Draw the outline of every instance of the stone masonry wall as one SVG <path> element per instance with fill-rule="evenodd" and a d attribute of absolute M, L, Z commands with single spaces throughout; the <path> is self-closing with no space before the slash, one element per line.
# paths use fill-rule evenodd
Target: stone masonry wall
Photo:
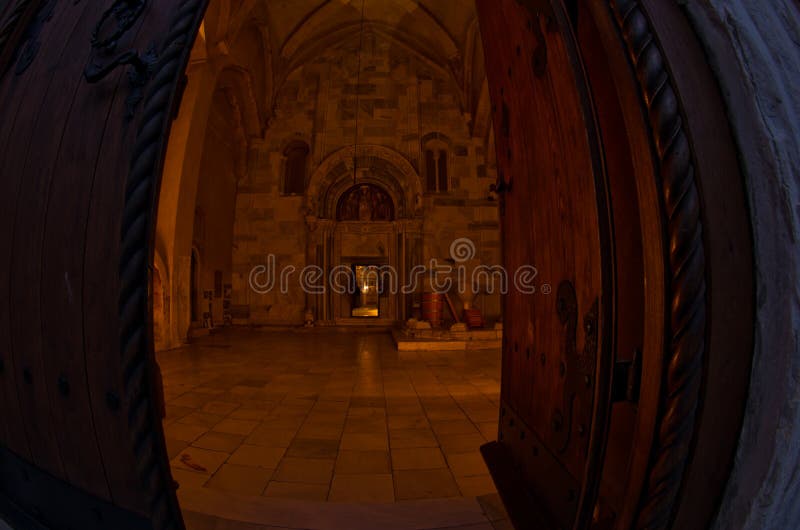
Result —
<path fill-rule="evenodd" d="M 380 145 L 398 151 L 420 173 L 424 164 L 421 142 L 425 136 L 435 132 L 450 145 L 448 171 L 451 189 L 446 193 L 428 194 L 423 198 L 424 261 L 449 258 L 450 243 L 457 238 L 470 238 L 476 245 L 477 257 L 487 264 L 500 264 L 500 242 L 497 203 L 486 199 L 496 176 L 487 138 L 471 137 L 470 116 L 462 111 L 462 94 L 452 74 L 437 67 L 376 33 L 365 34 L 359 69 L 358 42 L 346 42 L 292 72 L 277 97 L 274 115 L 263 143 L 252 148 L 249 178 L 239 186 L 234 233 L 233 275 L 233 306 L 250 308 L 248 322 L 258 324 L 302 324 L 306 298 L 295 276 L 286 295 L 275 290 L 262 296 L 248 288 L 248 277 L 253 267 L 265 263 L 267 254 L 275 254 L 278 269 L 290 264 L 301 269 L 306 263 L 307 230 L 302 197 L 281 195 L 285 147 L 294 140 L 304 140 L 310 147 L 307 179 L 321 162 L 337 150 L 355 143 Z M 491 320 L 500 317 L 499 296 L 482 295 L 475 302 Z"/>

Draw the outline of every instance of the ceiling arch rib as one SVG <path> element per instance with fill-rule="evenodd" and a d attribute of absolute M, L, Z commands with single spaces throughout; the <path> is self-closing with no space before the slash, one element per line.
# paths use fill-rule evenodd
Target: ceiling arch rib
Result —
<path fill-rule="evenodd" d="M 425 64 L 434 73 L 452 82 L 462 113 L 465 109 L 465 102 L 463 90 L 459 78 L 450 63 L 442 64 L 439 58 L 431 55 L 422 47 L 413 42 L 409 42 L 406 35 L 395 28 L 369 22 L 364 28 L 365 33 L 372 33 L 394 43 L 415 58 Z M 296 52 L 290 63 L 286 64 L 276 80 L 276 90 L 278 91 L 294 71 L 311 62 L 323 52 L 334 47 L 343 46 L 353 41 L 358 42 L 360 35 L 360 25 L 351 24 L 330 32 L 322 38 L 308 42 Z"/>
<path fill-rule="evenodd" d="M 434 18 L 428 10 L 422 9 L 417 2 L 409 0 L 393 0 L 386 2 L 381 2 L 379 6 L 373 1 L 365 0 L 364 17 L 367 22 L 395 28 L 398 33 L 404 33 L 408 35 L 407 41 L 419 43 L 419 47 L 432 51 L 438 56 L 440 64 L 446 64 L 460 55 L 459 46 L 441 22 Z M 292 31 L 281 46 L 281 56 L 290 61 L 304 43 L 318 39 L 336 29 L 349 24 L 360 24 L 361 20 L 360 2 L 356 0 L 337 0 L 324 3 L 306 17 Z"/>

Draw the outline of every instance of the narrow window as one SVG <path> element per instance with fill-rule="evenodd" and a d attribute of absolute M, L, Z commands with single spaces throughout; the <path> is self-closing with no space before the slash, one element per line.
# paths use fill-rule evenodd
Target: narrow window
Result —
<path fill-rule="evenodd" d="M 449 191 L 449 170 L 448 166 L 449 158 L 449 139 L 438 133 L 432 133 L 423 140 L 423 149 L 425 158 L 424 169 L 424 179 L 427 193 L 441 193 Z"/>
<path fill-rule="evenodd" d="M 443 192 L 448 190 L 447 156 L 447 152 L 444 150 L 439 151 L 438 164 L 438 191 Z"/>
<path fill-rule="evenodd" d="M 293 142 L 285 149 L 284 154 L 286 160 L 284 177 L 283 181 L 284 185 L 283 193 L 287 195 L 302 195 L 305 191 L 307 167 L 307 162 L 309 151 L 308 145 L 304 142 Z"/>
<path fill-rule="evenodd" d="M 426 159 L 426 171 L 427 191 L 432 192 L 437 192 L 437 166 L 433 150 L 428 149 L 425 153 Z"/>

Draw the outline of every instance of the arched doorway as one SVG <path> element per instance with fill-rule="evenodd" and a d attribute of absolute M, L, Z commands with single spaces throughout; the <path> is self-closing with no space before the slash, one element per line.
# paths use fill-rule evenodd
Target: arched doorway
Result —
<path fill-rule="evenodd" d="M 356 148 L 344 148 L 336 151 L 322 162 L 311 177 L 304 207 L 307 231 L 307 263 L 319 266 L 323 270 L 350 270 L 354 279 L 361 270 L 372 270 L 386 282 L 404 281 L 414 266 L 421 264 L 423 237 L 421 206 L 421 179 L 408 160 L 395 150 L 375 145 L 363 145 Z M 308 295 L 307 307 L 320 325 L 393 325 L 409 317 L 416 293 L 404 293 L 397 288 L 381 290 L 384 294 L 376 298 L 377 306 L 368 311 L 370 318 L 365 320 L 357 309 L 359 294 L 349 288 L 345 294 L 329 289 L 322 295 Z M 396 278 L 383 277 L 386 270 L 396 273 Z"/>
<path fill-rule="evenodd" d="M 555 236 L 567 252 L 550 261 L 559 278 L 554 305 L 527 305 L 510 328 L 504 351 L 506 413 L 501 428 L 504 442 L 486 449 L 515 521 L 538 516 L 553 526 L 631 525 L 666 527 L 683 516 L 706 525 L 714 510 L 711 497 L 721 492 L 739 428 L 751 345 L 752 301 L 746 291 L 724 288 L 751 282 L 750 260 L 737 270 L 720 266 L 732 254 L 747 256 L 747 219 L 741 190 L 721 180 L 719 166 L 740 179 L 730 138 L 711 142 L 691 133 L 710 123 L 728 130 L 722 106 L 690 27 L 671 6 L 630 1 L 604 6 L 555 2 L 525 7 L 507 1 L 493 13 L 482 3 L 482 21 L 497 37 L 489 48 L 498 150 L 505 164 L 496 189 L 504 197 L 508 264 L 546 256 L 531 242 Z M 45 247 L 31 253 L 21 237 L 8 245 L 18 257 L 8 261 L 11 278 L 37 277 L 60 287 L 52 308 L 29 306 L 50 331 L 28 350 L 13 350 L 14 373 L 3 381 L 7 421 L 4 435 L 6 475 L 21 484 L 30 483 L 32 470 L 18 455 L 50 473 L 13 492 L 17 503 L 46 521 L 72 520 L 86 528 L 120 520 L 114 527 L 170 528 L 182 525 L 171 484 L 153 394 L 152 341 L 148 334 L 148 277 L 155 198 L 165 144 L 191 42 L 203 18 L 204 2 L 183 2 L 174 13 L 149 9 L 133 46 L 164 36 L 161 58 L 141 102 L 108 97 L 102 110 L 92 107 L 77 120 L 70 120 L 61 99 L 48 100 L 44 89 L 30 91 L 24 100 L 33 106 L 47 100 L 63 128 L 74 132 L 109 115 L 136 115 L 135 127 L 121 126 L 109 149 L 96 151 L 95 170 L 72 196 L 83 161 L 68 160 L 57 172 L 44 172 L 56 191 L 64 191 L 64 221 L 79 213 L 85 225 L 83 261 L 62 274 L 71 253 L 57 253 L 64 238 L 58 227 L 36 224 L 37 213 L 8 209 L 17 224 L 36 227 Z M 73 26 L 81 38 L 89 34 L 89 20 L 59 6 L 50 23 L 56 39 Z M 33 51 L 17 63 L 17 81 L 4 80 L 4 90 L 14 96 L 27 82 L 32 88 L 47 69 L 31 68 Z M 76 486 L 72 506 L 41 506 L 42 483 L 57 488 Z M 95 291 L 99 296 L 84 301 L 78 325 L 59 325 L 76 292 Z M 666 17 L 689 43 L 686 63 L 676 60 L 686 48 L 671 48 L 666 27 L 657 25 L 653 12 Z M 534 98 L 534 109 L 553 118 L 537 129 L 524 119 L 533 85 L 553 99 Z M 36 198 L 38 181 L 26 182 L 21 171 L 9 171 L 18 196 Z M 8 344 L 31 339 L 41 325 L 6 326 Z M 90 67 L 88 77 L 122 93 L 129 90 L 127 75 L 107 79 Z M 78 336 L 69 332 L 94 318 L 114 320 L 107 330 Z M 537 191 L 531 179 L 543 163 L 560 179 Z M 554 193 L 539 212 L 525 211 L 525 200 L 548 189 Z M 12 154 L 33 136 L 33 125 L 16 138 L 3 128 Z M 37 163 L 7 155 L 9 167 L 37 175 Z M 103 145 L 107 132 L 99 127 L 80 138 L 81 145 Z M 78 102 L 96 101 L 96 87 L 80 85 L 75 91 Z M 559 487 L 547 492 L 535 481 L 545 473 L 559 477 Z M 34 370 L 58 384 L 55 390 L 32 385 Z M 69 272 L 77 269 L 93 271 L 82 278 L 83 289 L 75 291 Z M 532 386 L 536 360 L 554 373 Z M 722 389 L 733 376 L 738 398 L 724 402 Z M 95 432 L 95 444 L 84 444 L 75 431 Z M 539 133 L 551 139 L 550 150 L 536 150 Z M 45 144 L 54 159 L 71 146 Z M 94 175 L 128 174 L 128 181 L 106 181 Z M 713 487 L 693 498 L 709 474 L 715 477 Z M 53 357 L 42 354 L 55 337 L 60 344 Z M 80 77 L 84 63 L 65 70 L 64 76 Z M 14 290 L 23 303 L 40 297 Z M 125 196 L 124 208 L 102 198 Z M 707 324 L 712 317 L 723 322 L 724 332 Z M 552 407 L 537 411 L 534 396 Z M 52 247 L 49 264 L 36 259 Z M 58 391 L 70 407 L 52 401 Z M 621 278 L 632 279 L 630 291 L 621 287 Z M 721 351 L 737 366 L 725 367 Z M 75 351 L 84 362 L 69 365 Z M 725 198 L 725 209 L 708 197 Z M 74 381 L 89 381 L 78 393 Z M 574 234 L 560 230 L 567 223 Z"/>

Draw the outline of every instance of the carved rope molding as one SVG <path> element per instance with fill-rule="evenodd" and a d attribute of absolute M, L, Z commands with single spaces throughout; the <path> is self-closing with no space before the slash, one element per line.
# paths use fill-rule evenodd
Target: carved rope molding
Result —
<path fill-rule="evenodd" d="M 667 352 L 655 443 L 652 451 L 647 481 L 640 501 L 636 527 L 642 529 L 667 529 L 670 524 L 686 466 L 694 431 L 705 353 L 706 311 L 706 267 L 702 235 L 701 206 L 692 152 L 682 115 L 683 111 L 661 49 L 639 0 L 611 0 L 610 6 L 637 75 L 657 153 L 669 244 L 669 288 L 670 304 Z"/>
<path fill-rule="evenodd" d="M 126 186 L 121 235 L 119 313 L 124 389 L 129 406 L 128 417 L 134 451 L 137 457 L 138 471 L 150 500 L 151 518 L 155 530 L 176 530 L 183 527 L 175 500 L 168 465 L 162 457 L 163 439 L 157 426 L 159 421 L 152 398 L 153 381 L 149 353 L 152 344 L 148 328 L 148 271 L 150 255 L 150 239 L 154 221 L 153 200 L 160 174 L 177 82 L 184 72 L 193 42 L 193 36 L 205 11 L 207 0 L 181 0 L 170 22 L 170 28 L 160 52 L 159 60 L 145 98 Z"/>

